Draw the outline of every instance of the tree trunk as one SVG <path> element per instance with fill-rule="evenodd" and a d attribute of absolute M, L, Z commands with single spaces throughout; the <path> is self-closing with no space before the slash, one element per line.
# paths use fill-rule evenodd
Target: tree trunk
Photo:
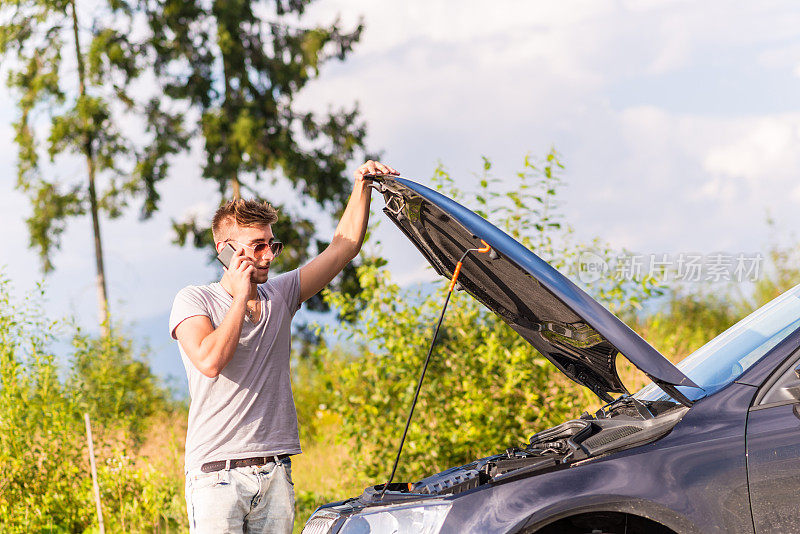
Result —
<path fill-rule="evenodd" d="M 94 161 L 91 151 L 91 146 L 87 142 L 87 161 L 89 180 L 89 191 L 94 241 L 96 265 L 96 284 L 101 333 L 103 337 L 107 337 L 110 330 L 110 321 L 106 281 L 105 276 L 97 199 L 95 187 L 95 176 Z"/>
<path fill-rule="evenodd" d="M 234 97 L 234 91 L 231 84 L 231 76 L 229 70 L 229 60 L 226 56 L 226 52 L 222 51 L 222 65 L 224 85 L 225 90 L 224 101 L 221 108 L 223 113 L 230 108 L 235 109 L 236 106 L 231 103 Z M 238 178 L 238 168 L 230 179 L 230 183 L 232 191 L 232 200 L 239 200 L 241 197 L 240 186 L 240 182 Z M 227 142 L 229 150 L 232 151 L 233 147 L 228 135 L 230 133 L 227 129 L 224 134 L 224 140 Z M 212 13 L 218 13 L 218 4 L 224 4 L 221 2 L 214 2 Z M 232 156 L 229 151 L 227 157 L 231 158 Z M 239 162 L 241 158 L 237 158 Z"/>
<path fill-rule="evenodd" d="M 105 278 L 98 206 L 95 182 L 95 165 L 92 142 L 92 136 L 86 124 L 84 124 L 86 135 L 84 142 L 84 154 L 87 160 L 88 182 L 88 188 L 93 231 L 96 266 L 96 283 L 101 335 L 107 337 L 110 330 L 110 322 L 107 289 Z M 70 0 L 71 7 L 76 57 L 78 68 L 80 97 L 85 97 L 86 92 L 85 85 L 85 72 L 84 59 L 80 50 L 78 21 L 76 7 L 76 0 Z"/>

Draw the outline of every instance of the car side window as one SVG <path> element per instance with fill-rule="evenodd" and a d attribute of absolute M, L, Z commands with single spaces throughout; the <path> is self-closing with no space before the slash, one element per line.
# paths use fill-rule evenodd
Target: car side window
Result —
<path fill-rule="evenodd" d="M 784 366 L 776 380 L 770 385 L 757 404 L 759 407 L 773 405 L 777 405 L 795 403 L 800 403 L 800 377 L 797 376 L 800 372 L 800 353 L 795 353 Z"/>

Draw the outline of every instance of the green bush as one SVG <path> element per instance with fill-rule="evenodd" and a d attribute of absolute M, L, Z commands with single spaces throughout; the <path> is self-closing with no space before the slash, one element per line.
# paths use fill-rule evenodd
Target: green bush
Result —
<path fill-rule="evenodd" d="M 78 410 L 76 399 L 68 394 L 68 389 L 60 382 L 54 355 L 45 349 L 60 326 L 37 314 L 35 300 L 44 299 L 43 292 L 18 304 L 11 299 L 8 280 L 0 279 L 0 489 L 0 529 L 4 532 L 28 532 L 32 531 L 71 532 L 81 531 L 87 526 L 91 516 L 89 494 L 82 490 L 81 481 L 86 475 L 85 439 L 80 439 L 83 422 Z"/>
<path fill-rule="evenodd" d="M 114 333 L 106 337 L 92 337 L 78 330 L 72 335 L 72 350 L 69 375 L 67 383 L 71 393 L 79 401 L 81 411 L 91 414 L 94 423 L 107 432 L 122 431 L 137 444 L 141 440 L 149 418 L 170 408 L 169 394 L 145 361 L 134 353 L 131 340 Z"/>
<path fill-rule="evenodd" d="M 106 530 L 110 532 L 176 532 L 184 530 L 187 525 L 186 508 L 180 479 L 176 480 L 170 473 L 161 466 L 148 463 L 137 465 L 132 457 L 127 455 L 123 449 L 119 449 L 106 457 L 104 462 L 97 469 L 102 493 L 101 498 L 104 508 Z"/>
<path fill-rule="evenodd" d="M 83 413 L 89 413 L 92 418 L 95 448 L 105 521 L 111 531 L 145 532 L 168 531 L 185 524 L 185 507 L 182 503 L 181 484 L 148 464 L 136 465 L 123 452 L 141 441 L 147 416 L 165 408 L 168 398 L 145 364 L 131 354 L 130 342 L 114 335 L 98 340 L 74 331 L 67 323 L 50 321 L 40 313 L 44 290 L 18 302 L 12 297 L 9 280 L 0 277 L 0 532 L 82 532 L 96 528 L 97 523 Z M 71 369 L 64 373 L 52 348 L 55 339 L 72 339 Z"/>
<path fill-rule="evenodd" d="M 327 348 L 324 339 L 320 338 L 319 342 L 313 349 L 308 358 L 295 358 L 292 364 L 292 392 L 295 400 L 301 443 L 309 441 L 323 440 L 322 432 L 326 432 L 329 427 L 329 409 L 333 402 L 334 398 L 333 392 L 336 387 L 337 378 L 343 367 L 352 360 L 352 356 L 338 347 Z"/>

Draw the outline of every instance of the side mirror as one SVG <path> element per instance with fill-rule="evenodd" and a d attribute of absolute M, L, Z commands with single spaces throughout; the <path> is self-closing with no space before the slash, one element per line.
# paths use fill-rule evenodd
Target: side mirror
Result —
<path fill-rule="evenodd" d="M 798 364 L 794 369 L 794 373 L 796 377 L 800 380 L 800 364 Z"/>

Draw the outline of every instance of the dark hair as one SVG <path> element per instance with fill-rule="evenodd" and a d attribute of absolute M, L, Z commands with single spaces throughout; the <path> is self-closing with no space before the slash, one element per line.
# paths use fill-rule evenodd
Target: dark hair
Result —
<path fill-rule="evenodd" d="M 221 233 L 232 226 L 249 227 L 256 227 L 274 224 L 278 218 L 278 213 L 276 209 L 268 203 L 264 201 L 237 199 L 228 202 L 219 208 L 214 215 L 212 222 L 212 231 L 215 241 L 221 240 Z"/>

